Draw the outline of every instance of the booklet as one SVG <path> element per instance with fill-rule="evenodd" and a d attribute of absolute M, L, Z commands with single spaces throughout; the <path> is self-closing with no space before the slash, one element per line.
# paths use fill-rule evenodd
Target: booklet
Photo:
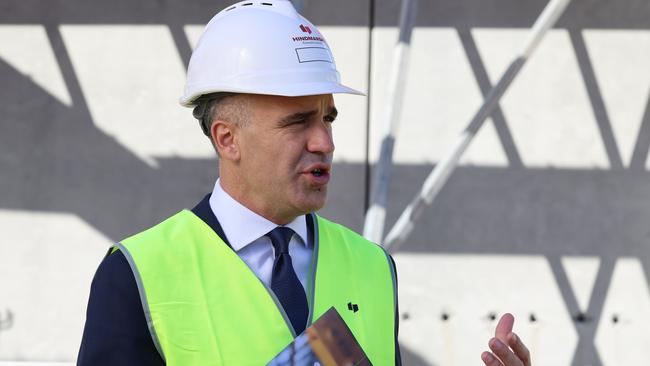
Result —
<path fill-rule="evenodd" d="M 345 322 L 335 308 L 331 308 L 309 327 L 267 364 L 268 366 L 373 366 Z"/>

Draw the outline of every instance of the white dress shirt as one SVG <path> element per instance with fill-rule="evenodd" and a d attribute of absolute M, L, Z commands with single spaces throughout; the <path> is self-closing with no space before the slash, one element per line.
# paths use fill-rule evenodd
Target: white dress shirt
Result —
<path fill-rule="evenodd" d="M 233 249 L 265 285 L 270 288 L 272 271 L 275 255 L 273 246 L 269 238 L 264 236 L 279 225 L 272 222 L 252 211 L 237 201 L 222 188 L 218 178 L 208 203 L 222 228 L 224 233 Z M 301 215 L 285 226 L 291 228 L 295 233 L 289 241 L 289 253 L 292 259 L 293 266 L 299 280 L 307 294 L 307 279 L 310 267 L 313 250 L 308 244 L 306 217 Z"/>

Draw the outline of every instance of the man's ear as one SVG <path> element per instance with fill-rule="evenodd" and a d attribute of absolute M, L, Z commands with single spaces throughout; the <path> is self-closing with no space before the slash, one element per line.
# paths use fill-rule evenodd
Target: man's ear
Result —
<path fill-rule="evenodd" d="M 237 126 L 231 123 L 221 120 L 214 120 L 211 126 L 210 131 L 212 141 L 221 159 L 234 160 L 239 160 L 240 154 L 239 148 L 237 143 L 236 134 L 238 131 Z"/>

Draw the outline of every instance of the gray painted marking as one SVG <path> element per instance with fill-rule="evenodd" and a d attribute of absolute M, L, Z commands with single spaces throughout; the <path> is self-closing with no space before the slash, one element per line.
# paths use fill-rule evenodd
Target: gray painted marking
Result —
<path fill-rule="evenodd" d="M 586 87 L 592 107 L 605 148 L 612 169 L 623 169 L 623 163 L 616 140 L 614 137 L 609 117 L 604 103 L 602 94 L 597 83 L 593 67 L 588 54 L 583 36 L 579 31 L 571 30 L 570 36 L 576 55 L 583 79 L 585 81 Z"/>
<path fill-rule="evenodd" d="M 12 311 L 10 309 L 6 309 L 4 312 L 0 313 L 0 332 L 6 331 L 12 328 L 13 326 L 14 319 L 14 315 Z"/>

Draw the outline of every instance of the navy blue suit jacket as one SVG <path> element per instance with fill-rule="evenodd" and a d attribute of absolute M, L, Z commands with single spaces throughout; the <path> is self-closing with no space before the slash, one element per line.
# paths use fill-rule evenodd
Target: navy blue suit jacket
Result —
<path fill-rule="evenodd" d="M 153 343 L 145 318 L 139 294 L 133 273 L 123 254 L 118 251 L 107 255 L 99 266 L 92 282 L 83 337 L 77 361 L 77 366 L 161 366 L 165 364 Z M 224 242 L 230 246 L 217 219 L 210 208 L 208 195 L 192 209 L 193 213 L 207 223 Z M 396 365 L 402 365 L 397 339 L 398 325 L 398 311 L 395 312 Z M 309 235 L 313 234 L 313 229 L 309 228 Z"/>

